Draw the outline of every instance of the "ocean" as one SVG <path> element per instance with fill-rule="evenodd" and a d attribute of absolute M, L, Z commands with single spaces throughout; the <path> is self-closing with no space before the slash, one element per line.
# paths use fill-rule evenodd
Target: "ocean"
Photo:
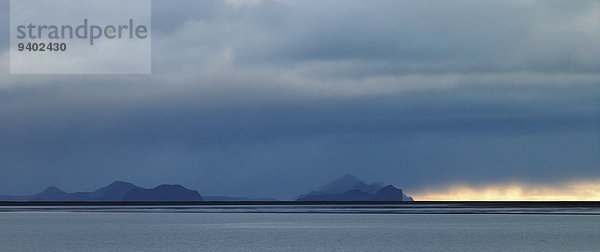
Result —
<path fill-rule="evenodd" d="M 509 209 L 505 212 L 471 213 L 464 212 L 450 213 L 444 210 L 440 212 L 393 213 L 394 206 L 340 206 L 336 205 L 306 206 L 248 206 L 124 206 L 0 207 L 0 251 L 574 251 L 597 251 L 600 246 L 600 216 L 588 209 L 579 209 L 577 213 L 558 209 L 554 212 L 530 208 L 526 212 L 516 213 Z"/>

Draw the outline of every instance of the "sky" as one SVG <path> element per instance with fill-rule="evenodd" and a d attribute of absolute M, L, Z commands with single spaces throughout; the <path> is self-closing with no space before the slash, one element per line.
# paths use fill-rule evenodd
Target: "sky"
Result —
<path fill-rule="evenodd" d="M 579 199 L 599 199 L 600 173 L 600 1 L 519 0 L 449 1 L 393 0 L 362 1 L 354 0 L 196 0 L 152 1 L 152 75 L 9 75 L 9 0 L 0 1 L 0 194 L 33 194 L 53 185 L 70 192 L 93 190 L 119 179 L 149 188 L 166 183 L 183 185 L 204 194 L 290 199 L 348 173 L 367 181 L 393 184 L 422 199 L 451 199 L 484 193 L 493 199 L 518 199 L 537 194 L 542 199 L 561 199 L 577 193 Z"/>

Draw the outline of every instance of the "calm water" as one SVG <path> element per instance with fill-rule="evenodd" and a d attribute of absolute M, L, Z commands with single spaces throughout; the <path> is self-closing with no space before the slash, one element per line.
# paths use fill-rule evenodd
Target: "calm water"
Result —
<path fill-rule="evenodd" d="M 125 250 L 160 251 L 187 251 L 194 250 L 217 251 L 247 250 L 266 251 L 403 251 L 513 251 L 517 250 L 540 251 L 565 251 L 582 250 L 597 251 L 600 246 L 600 215 L 521 215 L 483 214 L 479 215 L 413 214 L 279 213 L 197 213 L 175 212 L 151 212 L 55 211 L 40 210 L 36 211 L 0 211 L 0 251 L 121 251 Z"/>

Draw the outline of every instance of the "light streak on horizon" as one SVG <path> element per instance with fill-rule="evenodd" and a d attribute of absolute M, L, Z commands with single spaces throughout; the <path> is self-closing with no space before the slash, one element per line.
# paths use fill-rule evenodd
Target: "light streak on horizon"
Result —
<path fill-rule="evenodd" d="M 497 184 L 486 186 L 456 185 L 434 189 L 415 192 L 412 196 L 417 201 L 600 201 L 600 179 L 594 181 L 576 182 L 572 182 L 556 184 L 548 184 L 544 185 L 536 184 L 517 183 Z"/>

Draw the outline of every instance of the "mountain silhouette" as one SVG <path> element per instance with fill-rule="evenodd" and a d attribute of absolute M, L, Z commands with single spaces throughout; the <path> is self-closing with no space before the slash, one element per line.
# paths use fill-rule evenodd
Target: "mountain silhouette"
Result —
<path fill-rule="evenodd" d="M 196 191 L 188 189 L 180 185 L 162 185 L 149 189 L 143 188 L 131 183 L 122 181 L 116 181 L 108 185 L 100 188 L 92 192 L 82 192 L 68 193 L 54 186 L 49 187 L 40 193 L 28 196 L 0 196 L 0 201 L 29 202 L 188 202 L 211 201 L 219 202 L 228 201 L 278 201 L 270 198 L 256 198 L 256 199 L 240 197 L 214 196 L 203 197 Z M 367 184 L 356 177 L 352 175 L 345 175 L 320 188 L 303 195 L 297 197 L 296 201 L 380 201 L 385 202 L 408 201 L 413 201 L 413 199 L 403 194 L 402 190 L 391 185 L 384 186 L 379 183 Z"/>
<path fill-rule="evenodd" d="M 98 201 L 113 201 L 122 200 L 126 197 L 124 196 L 133 189 L 141 188 L 131 183 L 120 181 L 115 181 L 109 185 L 101 188 L 93 192 L 95 196 L 94 199 Z"/>
<path fill-rule="evenodd" d="M 339 194 L 333 194 L 311 195 L 302 196 L 296 201 L 372 201 L 374 195 L 358 190 L 352 190 L 347 192 Z"/>
<path fill-rule="evenodd" d="M 52 186 L 39 193 L 34 195 L 32 198 L 34 200 L 59 200 L 65 198 L 69 196 L 68 193 L 64 192 L 56 187 Z"/>
<path fill-rule="evenodd" d="M 203 200 L 200 194 L 196 191 L 189 190 L 182 186 L 178 185 L 162 185 L 152 189 L 134 188 L 129 191 L 123 198 L 124 201 L 185 201 L 190 202 Z"/>
<path fill-rule="evenodd" d="M 379 184 L 373 184 L 369 185 L 352 175 L 345 175 L 318 189 L 297 198 L 297 201 L 395 201 L 413 201 L 413 199 L 403 194 L 402 190 L 391 185 L 383 186 Z"/>
<path fill-rule="evenodd" d="M 378 190 L 382 188 L 381 184 L 376 183 L 368 185 L 353 175 L 348 174 L 339 178 L 324 186 L 320 189 L 310 192 L 309 195 L 339 194 L 354 190 L 358 190 L 366 193 L 375 194 Z"/>
<path fill-rule="evenodd" d="M 375 194 L 375 198 L 378 200 L 383 201 L 402 201 L 405 199 L 404 198 L 402 190 L 395 187 L 391 185 L 388 185 L 381 189 Z"/>
<path fill-rule="evenodd" d="M 115 202 L 138 201 L 156 202 L 167 201 L 202 201 L 201 195 L 196 191 L 189 190 L 182 186 L 178 185 L 162 185 L 152 189 L 145 189 L 128 182 L 116 181 L 109 185 L 96 190 L 93 192 L 84 192 L 68 193 L 63 191 L 56 187 L 52 186 L 41 192 L 30 196 L 0 196 L 0 200 L 13 201 L 51 202 Z"/>

